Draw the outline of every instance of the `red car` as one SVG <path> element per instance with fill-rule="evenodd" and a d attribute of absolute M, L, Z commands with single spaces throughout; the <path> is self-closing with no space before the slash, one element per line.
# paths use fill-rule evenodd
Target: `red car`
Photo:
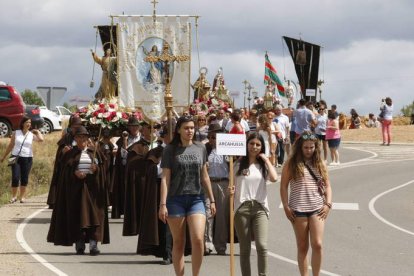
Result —
<path fill-rule="evenodd" d="M 19 128 L 19 125 L 22 119 L 25 114 L 25 105 L 20 95 L 17 90 L 13 87 L 8 85 L 4 85 L 0 84 L 0 137 L 6 137 L 11 135 L 12 131 Z"/>

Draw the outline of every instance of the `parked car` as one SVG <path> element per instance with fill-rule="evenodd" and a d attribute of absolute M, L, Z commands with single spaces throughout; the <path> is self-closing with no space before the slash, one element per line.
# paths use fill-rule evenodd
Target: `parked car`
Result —
<path fill-rule="evenodd" d="M 33 130 L 34 129 L 41 129 L 44 123 L 44 119 L 40 116 L 40 109 L 38 105 L 26 105 L 25 111 L 25 115 L 29 117 L 31 120 Z"/>
<path fill-rule="evenodd" d="M 55 130 L 61 130 L 62 128 L 62 122 L 59 115 L 55 112 L 50 110 L 45 106 L 40 106 L 40 116 L 44 119 L 44 123 L 42 127 L 42 132 L 45 133 L 50 133 Z"/>
<path fill-rule="evenodd" d="M 54 111 L 59 116 L 60 120 L 62 123 L 62 125 L 69 122 L 70 117 L 73 113 L 70 110 L 63 106 L 56 106 L 56 109 L 51 110 Z"/>
<path fill-rule="evenodd" d="M 19 125 L 25 113 L 25 105 L 20 95 L 16 89 L 12 86 L 6 85 L 2 82 L 0 84 L 0 137 L 7 137 L 11 135 L 12 131 L 19 128 Z"/>

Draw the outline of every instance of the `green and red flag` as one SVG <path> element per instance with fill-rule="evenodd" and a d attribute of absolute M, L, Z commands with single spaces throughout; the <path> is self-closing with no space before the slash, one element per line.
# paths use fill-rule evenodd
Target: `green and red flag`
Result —
<path fill-rule="evenodd" d="M 272 65 L 266 52 L 265 57 L 265 70 L 264 83 L 267 85 L 271 84 L 276 85 L 279 95 L 285 97 L 286 95 L 284 87 L 277 74 L 276 70 Z"/>

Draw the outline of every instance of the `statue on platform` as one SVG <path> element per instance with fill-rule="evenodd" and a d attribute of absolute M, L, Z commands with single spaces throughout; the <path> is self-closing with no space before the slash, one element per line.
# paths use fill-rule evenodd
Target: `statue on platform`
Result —
<path fill-rule="evenodd" d="M 194 100 L 198 99 L 200 101 L 205 101 L 209 100 L 211 86 L 206 77 L 208 71 L 207 68 L 203 67 L 199 70 L 200 75 L 199 77 L 193 85 L 191 85 L 194 90 Z"/>
<path fill-rule="evenodd" d="M 228 94 L 228 90 L 225 85 L 225 79 L 224 81 L 223 71 L 221 67 L 220 67 L 217 74 L 216 75 L 213 82 L 213 89 L 212 89 L 214 96 L 218 99 L 228 102 L 231 100 Z"/>
<path fill-rule="evenodd" d="M 100 86 L 96 94 L 95 95 L 95 99 L 99 100 L 105 98 L 109 98 L 117 96 L 117 66 L 116 57 L 112 54 L 112 50 L 110 47 L 105 50 L 105 54 L 103 57 L 99 57 L 96 53 L 91 50 L 94 61 L 100 65 L 102 69 L 102 78 Z"/>

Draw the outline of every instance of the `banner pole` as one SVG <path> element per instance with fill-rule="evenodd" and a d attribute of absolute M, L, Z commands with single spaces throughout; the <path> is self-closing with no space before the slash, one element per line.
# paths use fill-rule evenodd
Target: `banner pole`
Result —
<path fill-rule="evenodd" d="M 230 275 L 233 276 L 235 275 L 234 256 L 234 193 L 230 193 L 230 223 Z M 229 156 L 230 160 L 229 167 L 229 190 L 233 189 L 234 185 L 233 161 L 233 156 Z"/>

